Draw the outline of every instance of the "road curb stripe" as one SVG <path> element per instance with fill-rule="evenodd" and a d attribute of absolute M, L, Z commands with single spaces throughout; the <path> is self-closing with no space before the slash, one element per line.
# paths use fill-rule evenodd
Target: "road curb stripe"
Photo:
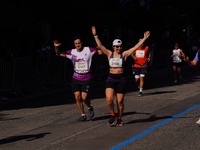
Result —
<path fill-rule="evenodd" d="M 192 110 L 200 106 L 200 102 L 199 104 L 197 104 L 193 106 L 178 114 L 173 116 L 173 117 L 170 118 L 154 126 L 153 126 L 146 130 L 140 133 L 125 141 L 115 146 L 108 150 L 118 150 L 123 147 L 141 137 L 154 130 L 157 128 L 159 128 L 159 127 L 164 125 L 169 122 L 181 116 L 186 113 L 187 113 Z"/>

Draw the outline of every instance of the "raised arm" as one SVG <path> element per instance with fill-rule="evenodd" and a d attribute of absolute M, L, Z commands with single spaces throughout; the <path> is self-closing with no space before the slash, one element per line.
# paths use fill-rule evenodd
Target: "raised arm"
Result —
<path fill-rule="evenodd" d="M 65 54 L 61 54 L 60 49 L 59 51 L 59 46 L 62 44 L 60 43 L 56 40 L 55 41 L 54 39 L 53 44 L 54 42 L 55 52 L 57 56 L 61 56 L 65 57 L 66 55 Z"/>
<path fill-rule="evenodd" d="M 95 39 L 95 41 L 97 45 L 97 46 L 105 55 L 110 56 L 112 52 L 103 46 L 99 38 L 98 37 L 98 36 L 96 32 L 96 28 L 97 27 L 93 26 L 92 26 L 91 30 L 92 28 L 92 33 Z"/>
<path fill-rule="evenodd" d="M 128 50 L 124 51 L 123 54 L 126 58 L 127 57 L 131 55 L 141 44 L 145 42 L 145 41 L 150 35 L 150 31 L 146 31 L 144 34 L 144 37 L 133 47 Z"/>

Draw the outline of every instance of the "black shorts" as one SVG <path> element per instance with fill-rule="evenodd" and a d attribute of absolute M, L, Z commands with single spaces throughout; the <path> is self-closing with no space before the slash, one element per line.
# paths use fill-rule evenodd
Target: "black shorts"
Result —
<path fill-rule="evenodd" d="M 172 63 L 172 66 L 182 67 L 183 63 L 181 62 L 179 63 Z"/>
<path fill-rule="evenodd" d="M 76 92 L 79 91 L 87 93 L 89 92 L 91 84 L 91 79 L 83 81 L 72 79 L 72 92 Z"/>
<path fill-rule="evenodd" d="M 146 74 L 147 72 L 147 67 L 143 68 L 141 68 L 133 67 L 133 72 L 135 75 Z"/>
<path fill-rule="evenodd" d="M 107 80 L 106 84 L 106 88 L 111 88 L 115 90 L 115 93 L 122 93 L 124 94 L 126 92 L 127 84 L 125 76 L 125 74 L 109 74 Z"/>

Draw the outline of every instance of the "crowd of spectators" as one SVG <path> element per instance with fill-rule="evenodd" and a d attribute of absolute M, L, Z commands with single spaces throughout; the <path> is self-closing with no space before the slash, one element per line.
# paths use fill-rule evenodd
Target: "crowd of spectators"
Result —
<path fill-rule="evenodd" d="M 11 59 L 25 57 L 31 57 L 44 56 L 54 54 L 54 52 L 52 48 L 52 41 L 45 39 L 47 38 L 32 39 L 26 38 L 28 39 L 21 40 L 19 39 L 13 40 L 6 38 L 0 42 L 0 58 Z"/>

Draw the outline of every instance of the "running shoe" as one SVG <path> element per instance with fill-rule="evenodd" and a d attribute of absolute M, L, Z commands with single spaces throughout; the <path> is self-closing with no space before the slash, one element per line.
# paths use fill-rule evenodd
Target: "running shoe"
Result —
<path fill-rule="evenodd" d="M 124 124 L 122 120 L 121 119 L 117 119 L 116 127 L 117 126 L 123 126 Z"/>
<path fill-rule="evenodd" d="M 94 110 L 92 106 L 89 108 L 88 109 L 88 114 L 87 115 L 90 121 L 94 116 Z"/>
<path fill-rule="evenodd" d="M 81 116 L 77 121 L 80 122 L 86 121 L 87 118 L 86 115 Z"/>
<path fill-rule="evenodd" d="M 176 80 L 174 80 L 174 84 L 177 84 L 178 81 Z"/>
<path fill-rule="evenodd" d="M 139 92 L 138 96 L 141 97 L 143 96 L 143 93 L 141 92 Z"/>
<path fill-rule="evenodd" d="M 108 122 L 109 125 L 113 125 L 115 121 L 116 116 L 111 116 L 111 117 Z"/>
<path fill-rule="evenodd" d="M 200 117 L 199 119 L 196 123 L 200 125 Z"/>

